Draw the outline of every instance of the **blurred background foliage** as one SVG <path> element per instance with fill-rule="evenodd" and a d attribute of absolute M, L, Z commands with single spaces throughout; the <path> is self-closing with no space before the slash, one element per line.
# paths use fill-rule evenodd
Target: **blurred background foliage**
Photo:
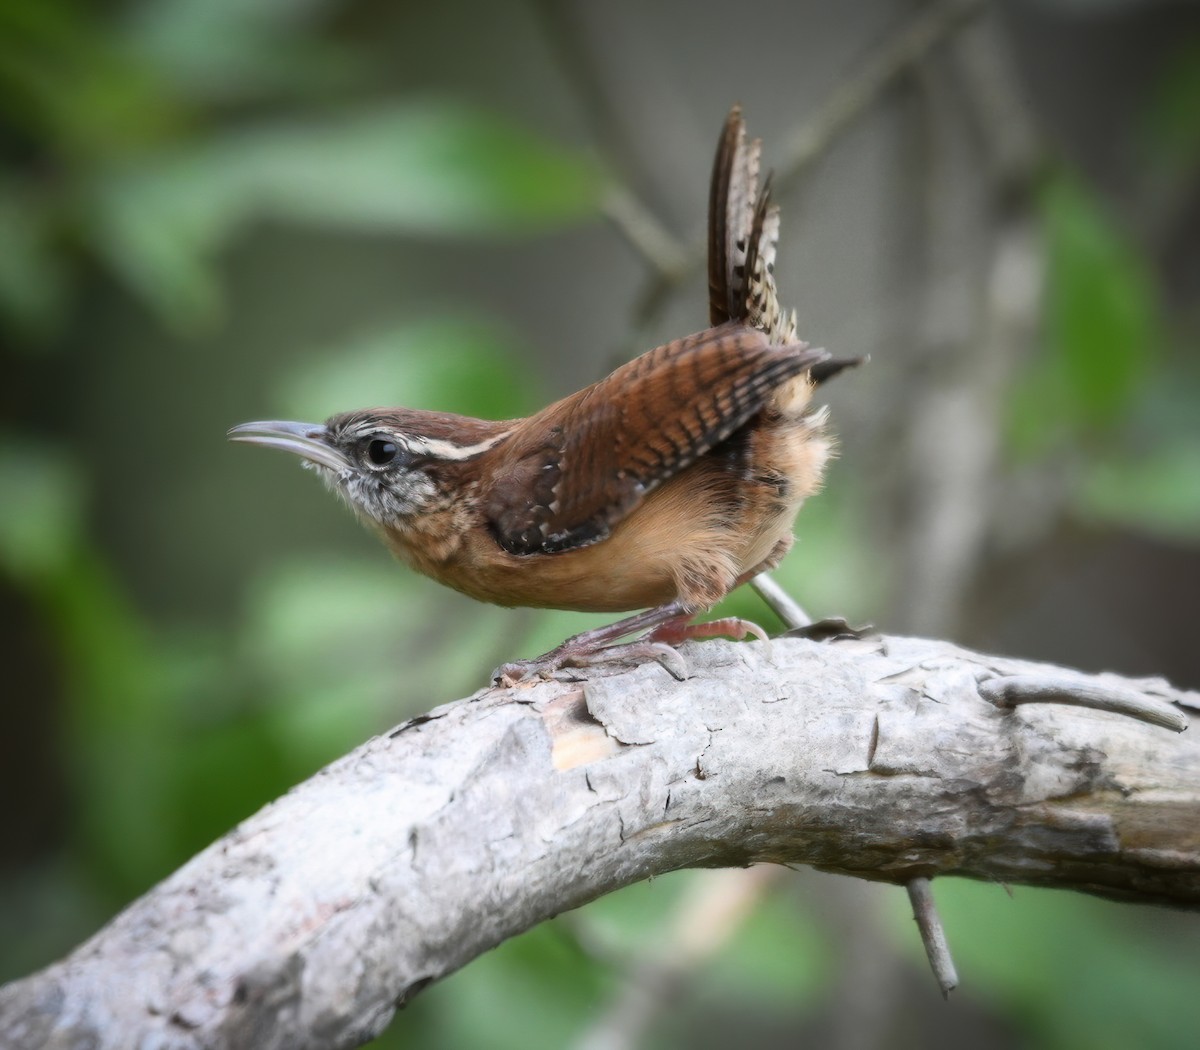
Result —
<path fill-rule="evenodd" d="M 1200 685 L 1193 610 L 1200 573 L 1200 30 L 1192 4 L 1163 2 L 861 3 L 660 4 L 389 5 L 368 0 L 3 0 L 0 4 L 0 608 L 4 613 L 0 980 L 46 964 L 235 822 L 374 732 L 480 685 L 496 662 L 541 651 L 594 618 L 482 608 L 401 570 L 289 461 L 225 445 L 223 430 L 245 418 L 314 417 L 381 400 L 496 417 L 521 415 L 652 344 L 704 326 L 703 279 L 695 265 L 712 143 L 729 104 L 740 100 L 783 178 L 782 286 L 815 341 L 874 361 L 830 391 L 844 451 L 779 577 L 811 609 L 1025 655 Z M 937 888 L 965 984 L 947 1009 L 934 994 L 899 891 L 806 873 L 675 875 L 619 893 L 513 941 L 417 999 L 378 1045 L 582 1046 L 781 1045 L 1192 1046 L 1199 1026 L 1197 920 L 1065 894 L 939 881 Z M 837 99 L 912 24 L 934 25 L 936 42 L 835 119 Z M 729 612 L 767 617 L 751 594 L 736 595 Z"/>

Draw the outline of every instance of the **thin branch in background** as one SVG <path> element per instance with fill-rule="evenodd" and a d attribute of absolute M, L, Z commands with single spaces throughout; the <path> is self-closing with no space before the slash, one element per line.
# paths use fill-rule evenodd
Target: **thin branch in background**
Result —
<path fill-rule="evenodd" d="M 975 291 L 988 277 L 991 242 L 974 228 L 970 218 L 990 208 L 992 181 L 985 162 L 979 175 L 968 164 L 961 146 L 965 121 L 945 63 L 931 63 L 917 71 L 912 116 L 920 131 L 912 191 L 919 204 L 920 224 L 912 229 L 914 247 L 905 253 L 914 282 L 911 302 L 918 308 L 908 321 L 906 373 L 922 380 L 911 383 L 893 407 L 902 462 L 892 494 L 893 512 L 879 517 L 894 524 L 895 534 L 889 541 L 899 554 L 899 580 L 892 597 L 890 621 L 918 634 L 937 636 L 953 629 L 961 619 L 989 525 L 1000 452 L 999 392 L 1003 390 L 1013 363 L 1007 355 L 991 353 L 985 342 L 985 301 Z"/>
<path fill-rule="evenodd" d="M 927 956 L 944 998 L 958 986 L 958 975 L 950 952 L 943 925 L 932 894 L 929 878 L 919 877 L 909 881 L 906 885 L 914 915 Z"/>
<path fill-rule="evenodd" d="M 535 0 L 534 5 L 548 43 L 559 59 L 559 66 L 580 105 L 606 163 L 618 175 L 601 202 L 604 213 L 640 256 L 655 269 L 656 277 L 674 282 L 675 274 L 688 269 L 693 254 L 668 230 L 655 213 L 638 198 L 631 187 L 644 176 L 636 151 L 632 148 L 621 113 L 614 108 L 602 86 L 602 76 L 591 49 L 586 46 L 588 33 L 575 6 L 560 0 Z"/>
<path fill-rule="evenodd" d="M 966 20 L 984 9 L 986 0 L 946 0 L 923 10 L 885 42 L 859 70 L 841 81 L 811 116 L 784 140 L 783 161 L 774 168 L 777 192 L 789 187 L 814 163 L 824 156 L 847 128 Z M 639 325 L 645 327 L 660 313 L 675 288 L 699 271 L 704 261 L 704 246 L 694 244 L 683 265 L 671 270 L 659 270 L 660 277 L 648 287 L 635 310 Z M 630 240 L 636 250 L 641 250 L 638 244 Z M 629 232 L 618 226 L 627 237 Z"/>
<path fill-rule="evenodd" d="M 761 573 L 751 580 L 751 586 L 762 599 L 779 617 L 790 630 L 808 626 L 814 621 L 802 606 L 777 582 L 767 573 Z"/>
<path fill-rule="evenodd" d="M 929 53 L 952 33 L 968 18 L 980 12 L 985 7 L 985 0 L 947 0 L 927 6 L 892 37 L 852 76 L 841 81 L 812 116 L 784 141 L 783 160 L 777 169 L 776 184 L 782 189 L 797 178 L 810 166 L 825 155 L 838 137 L 905 74 L 924 60 Z"/>
<path fill-rule="evenodd" d="M 605 193 L 602 204 L 605 215 L 645 260 L 653 267 L 656 277 L 676 285 L 676 275 L 691 273 L 694 269 L 694 256 L 631 191 L 620 185 L 611 185 Z"/>
<path fill-rule="evenodd" d="M 558 60 L 559 67 L 591 128 L 602 155 L 613 170 L 628 183 L 639 184 L 646 173 L 642 169 L 642 162 L 627 133 L 627 115 L 612 105 L 603 87 L 604 78 L 593 48 L 587 46 L 591 35 L 587 26 L 582 24 L 580 12 L 584 5 L 561 0 L 534 0 L 533 8 L 548 44 Z"/>
<path fill-rule="evenodd" d="M 678 903 L 668 929 L 653 951 L 632 965 L 624 978 L 622 988 L 600 1015 L 574 1042 L 574 1050 L 630 1050 L 643 1044 L 645 1036 L 662 1013 L 678 999 L 694 973 L 728 944 L 786 869 L 776 865 L 756 865 L 746 869 L 728 869 L 698 873 Z"/>
<path fill-rule="evenodd" d="M 995 20 L 978 20 L 961 34 L 950 57 L 952 72 L 960 87 L 971 132 L 985 158 L 993 180 L 1000 186 L 998 196 L 1007 203 L 1026 203 L 1036 176 L 1045 164 L 1048 151 L 1021 91 L 1007 42 Z"/>
<path fill-rule="evenodd" d="M 978 20 L 957 38 L 945 62 L 924 66 L 918 79 L 921 127 L 940 137 L 952 133 L 963 141 L 957 150 L 931 145 L 924 155 L 919 186 L 926 222 L 922 249 L 907 248 L 905 259 L 924 258 L 927 274 L 904 299 L 922 306 L 909 334 L 899 332 L 898 341 L 911 345 L 910 371 L 925 378 L 903 402 L 902 416 L 894 421 L 896 445 L 907 450 L 907 467 L 896 474 L 901 481 L 890 512 L 878 517 L 897 523 L 897 534 L 888 540 L 903 553 L 892 618 L 907 630 L 934 635 L 965 627 L 983 562 L 995 547 L 998 530 L 1013 530 L 1012 515 L 996 512 L 1002 505 L 1004 427 L 999 408 L 1036 330 L 1044 280 L 1043 245 L 1029 211 L 1029 193 L 1045 154 L 1017 90 L 1008 55 L 994 20 Z M 986 225 L 969 240 L 962 239 L 972 217 L 981 215 Z M 968 174 L 976 197 L 963 208 L 960 200 Z M 982 296 L 961 281 L 966 273 L 977 274 Z M 951 158 L 969 151 L 970 160 L 947 172 Z M 1039 515 L 1020 515 L 1022 529 Z M 964 318 L 959 309 L 968 302 L 974 309 Z M 947 432 L 961 437 L 947 443 Z"/>

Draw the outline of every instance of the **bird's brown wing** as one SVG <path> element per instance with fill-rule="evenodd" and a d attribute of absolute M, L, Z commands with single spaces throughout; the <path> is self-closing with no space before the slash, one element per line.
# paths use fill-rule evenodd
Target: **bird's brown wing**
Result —
<path fill-rule="evenodd" d="M 829 357 L 802 344 L 772 347 L 763 333 L 737 325 L 726 325 L 664 345 L 637 358 L 598 383 L 543 410 L 497 449 L 498 460 L 491 487 L 484 499 L 485 514 L 499 544 L 510 553 L 523 555 L 564 551 L 597 543 L 652 490 L 739 429 L 762 409 L 772 390 Z"/>

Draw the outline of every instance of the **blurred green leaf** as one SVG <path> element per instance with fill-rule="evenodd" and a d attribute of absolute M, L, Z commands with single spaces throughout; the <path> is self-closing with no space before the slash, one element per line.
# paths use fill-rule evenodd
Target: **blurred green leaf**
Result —
<path fill-rule="evenodd" d="M 210 843 L 271 799 L 314 771 L 315 766 L 292 761 L 271 720 L 261 712 L 243 713 L 240 717 L 230 718 L 217 725 L 205 726 L 203 730 L 181 733 L 167 742 L 172 766 L 161 786 L 171 805 L 168 823 L 158 828 L 171 845 L 176 864 Z M 211 684 L 214 691 L 229 685 L 218 679 Z"/>
<path fill-rule="evenodd" d="M 337 13 L 335 0 L 171 0 L 143 0 L 124 13 L 121 37 L 150 65 L 187 97 L 212 103 L 237 102 L 283 93 L 309 95 L 327 89 L 331 80 L 349 79 L 353 69 L 352 57 L 322 31 L 321 18 Z"/>
<path fill-rule="evenodd" d="M 1103 461 L 1091 465 L 1081 483 L 1076 504 L 1085 515 L 1129 528 L 1148 531 L 1165 539 L 1192 542 L 1200 541 L 1200 439 L 1186 443 L 1170 443 L 1135 458 Z"/>
<path fill-rule="evenodd" d="M 38 150 L 75 165 L 119 157 L 173 133 L 181 126 L 183 108 L 172 92 L 165 90 L 157 75 L 119 42 L 93 15 L 88 5 L 54 0 L 0 4 L 0 109 L 12 127 L 25 134 Z"/>
<path fill-rule="evenodd" d="M 682 870 L 629 886 L 591 903 L 564 923 L 545 923 L 475 961 L 462 972 L 426 991 L 414 1008 L 420 1019 L 405 1014 L 380 1045 L 404 1045 L 404 1036 L 414 1033 L 409 1021 L 417 1020 L 421 1047 L 498 1046 L 573 1046 L 615 1000 L 624 982 L 638 977 L 637 964 L 676 962 L 666 952 L 681 903 L 711 873 Z M 830 975 L 823 964 L 827 947 L 819 942 L 810 918 L 791 900 L 772 894 L 755 910 L 717 957 L 700 968 L 687 995 L 711 1008 L 726 1004 L 731 1011 L 774 1009 L 786 1015 L 810 1002 Z M 606 963 L 579 951 L 575 937 L 563 936 L 574 922 L 582 926 Z M 497 1031 L 497 1016 L 513 1020 Z"/>
<path fill-rule="evenodd" d="M 1196 408 L 1200 400 L 1200 361 L 1193 347 L 1181 346 L 1150 382 L 1146 383 L 1124 426 L 1121 443 L 1091 456 L 1075 471 L 1071 495 L 1075 509 L 1084 518 L 1175 542 L 1195 542 L 1200 536 L 1200 428 Z"/>
<path fill-rule="evenodd" d="M 527 232 L 591 216 L 599 206 L 600 181 L 596 172 L 575 156 L 489 114 L 446 103 L 417 103 L 342 116 L 317 123 L 265 128 L 226 144 L 220 151 L 223 160 L 267 216 L 371 231 L 388 229 L 429 235 Z"/>
<path fill-rule="evenodd" d="M 517 354 L 510 338 L 495 325 L 456 312 L 456 316 L 406 320 L 313 352 L 311 359 L 299 364 L 283 385 L 280 398 L 287 413 L 303 419 L 324 419 L 336 409 L 398 403 L 412 407 L 444 410 L 488 418 L 505 418 L 534 407 L 535 391 L 518 381 Z"/>
<path fill-rule="evenodd" d="M 1016 394 L 1013 435 L 1019 451 L 1036 454 L 1072 435 L 1100 433 L 1118 422 L 1129 409 L 1160 348 L 1162 329 L 1153 280 L 1143 259 L 1118 230 L 1098 200 L 1076 181 L 1063 175 L 1051 181 L 1043 193 L 1042 203 L 1048 258 L 1047 296 L 1044 314 L 1045 350 L 1041 360 L 1031 369 Z"/>
<path fill-rule="evenodd" d="M 159 664 L 141 629 L 141 623 L 98 558 L 87 547 L 83 525 L 85 493 L 74 463 L 42 442 L 6 435 L 0 438 L 0 552 L 0 568 L 29 593 L 48 626 L 68 703 L 63 717 L 64 753 L 76 793 L 76 842 L 98 884 L 118 887 L 118 897 L 145 885 L 148 871 L 159 872 L 171 858 L 159 829 L 166 826 L 164 784 L 170 774 L 163 744 L 163 729 L 172 719 L 171 708 L 156 705 L 155 683 Z"/>
<path fill-rule="evenodd" d="M 552 924 L 546 923 L 500 945 L 495 950 L 473 961 L 470 966 L 424 993 L 425 1005 L 436 1017 L 435 1029 L 421 1040 L 422 1047 L 487 1047 L 491 1050 L 526 1050 L 531 1047 L 569 1047 L 614 983 L 604 970 L 579 954 Z M 396 1027 L 404 1028 L 403 1016 Z"/>
<path fill-rule="evenodd" d="M 295 766 L 311 769 L 418 710 L 477 688 L 497 661 L 504 621 L 496 610 L 464 600 L 451 635 L 441 628 L 449 619 L 445 606 L 456 599 L 395 563 L 380 549 L 378 559 L 367 562 L 307 558 L 276 566 L 252 585 L 246 621 L 240 635 L 259 692 L 280 699 L 269 711 L 274 735 Z"/>
<path fill-rule="evenodd" d="M 0 434 L 0 490 L 5 496 L 0 502 L 0 565 L 11 577 L 28 586 L 44 585 L 46 578 L 64 570 L 73 555 L 81 535 L 84 498 L 82 479 L 69 459 L 38 440 Z"/>
<path fill-rule="evenodd" d="M 588 939 L 596 938 L 602 946 L 620 945 L 620 952 L 627 952 L 632 956 L 652 951 L 661 941 L 671 918 L 690 886 L 701 874 L 694 870 L 680 870 L 632 884 L 592 902 L 581 911 L 580 918 L 592 932 Z"/>
<path fill-rule="evenodd" d="M 92 236 L 100 252 L 126 280 L 176 324 L 187 328 L 210 321 L 219 304 L 212 256 L 248 222 L 272 220 L 352 230 L 430 235 L 523 234 L 596 214 L 601 183 L 597 173 L 574 156 L 489 115 L 451 104 L 415 103 L 369 111 L 244 129 L 166 154 L 140 157 L 136 163 L 111 169 L 97 184 L 89 210 Z"/>
<path fill-rule="evenodd" d="M 219 316 L 222 304 L 214 256 L 217 249 L 244 217 L 237 194 L 229 194 L 219 181 L 221 170 L 207 171 L 189 159 L 176 156 L 172 159 L 154 158 L 98 177 L 91 190 L 93 199 L 85 204 L 90 242 L 118 275 L 171 325 L 190 332 L 211 325 Z"/>
<path fill-rule="evenodd" d="M 1061 358 L 1071 405 L 1086 425 L 1105 425 L 1130 404 L 1149 362 L 1154 358 L 1159 336 L 1153 283 L 1142 259 L 1119 233 L 1098 202 L 1079 185 L 1063 180 L 1051 185 L 1045 204 L 1049 239 L 1048 336 L 1055 353 Z"/>
<path fill-rule="evenodd" d="M 725 998 L 732 1003 L 762 1002 L 786 1011 L 801 1010 L 814 1004 L 820 991 L 834 977 L 826 964 L 831 948 L 821 936 L 810 912 L 791 895 L 774 892 L 765 896 L 732 938 L 700 976 L 705 999 Z"/>
<path fill-rule="evenodd" d="M 0 568 L 28 593 L 46 624 L 67 701 L 62 716 L 64 766 L 74 791 L 73 830 L 77 855 L 86 858 L 92 877 L 118 900 L 127 898 L 199 845 L 172 814 L 180 772 L 179 751 L 196 743 L 179 732 L 185 708 L 177 701 L 186 688 L 209 695 L 228 680 L 210 645 L 204 661 L 197 661 L 198 646 L 183 650 L 151 634 L 100 557 L 89 547 L 84 529 L 85 493 L 75 463 L 43 442 L 4 434 L 0 444 Z"/>
<path fill-rule="evenodd" d="M 38 583 L 39 595 L 54 626 L 69 701 L 64 732 L 68 766 L 75 789 L 76 843 L 91 864 L 97 880 L 119 900 L 144 887 L 149 879 L 165 873 L 179 858 L 161 829 L 171 827 L 169 787 L 174 777 L 173 752 L 179 708 L 169 703 L 162 687 L 163 660 L 143 624 L 104 562 L 88 548 L 77 543 L 54 576 Z"/>

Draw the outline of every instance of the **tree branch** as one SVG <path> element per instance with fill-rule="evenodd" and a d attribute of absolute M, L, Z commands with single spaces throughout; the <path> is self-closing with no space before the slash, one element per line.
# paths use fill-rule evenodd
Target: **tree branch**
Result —
<path fill-rule="evenodd" d="M 975 654 L 939 642 L 889 638 L 828 643 L 779 638 L 771 646 L 709 642 L 685 647 L 693 677 L 678 684 L 658 666 L 592 669 L 582 680 L 493 689 L 438 708 L 362 746 L 240 825 L 134 904 L 63 961 L 0 990 L 0 1043 L 7 1047 L 347 1047 L 379 1034 L 399 1004 L 508 937 L 621 886 L 680 867 L 744 865 L 758 861 L 800 864 L 901 884 L 944 874 L 1072 888 L 1121 899 L 1200 907 L 1200 740 L 1114 713 L 1041 702 L 999 708 L 980 689 L 1011 700 L 1007 679 L 1026 700 L 1038 678 L 1052 682 L 1051 696 L 1128 693 L 1180 728 L 1200 699 L 1153 680 L 1133 681 Z"/>

